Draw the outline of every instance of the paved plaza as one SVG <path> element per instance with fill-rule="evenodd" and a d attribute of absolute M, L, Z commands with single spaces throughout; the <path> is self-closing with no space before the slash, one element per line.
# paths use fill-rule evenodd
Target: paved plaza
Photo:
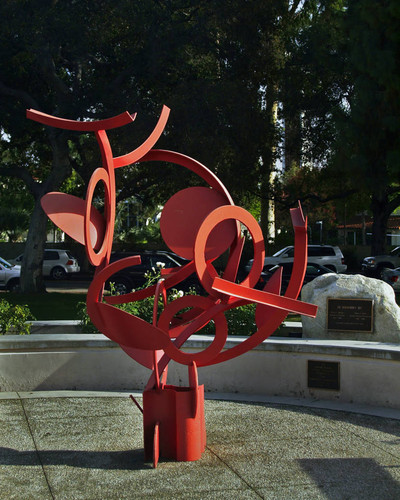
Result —
<path fill-rule="evenodd" d="M 0 499 L 147 499 L 229 499 L 395 499 L 400 498 L 400 411 L 384 410 L 377 416 L 323 408 L 291 405 L 267 401 L 254 402 L 222 399 L 208 399 L 205 404 L 207 432 L 207 449 L 198 462 L 175 462 L 161 459 L 156 470 L 143 460 L 142 415 L 125 393 L 42 392 L 38 393 L 0 393 Z"/>

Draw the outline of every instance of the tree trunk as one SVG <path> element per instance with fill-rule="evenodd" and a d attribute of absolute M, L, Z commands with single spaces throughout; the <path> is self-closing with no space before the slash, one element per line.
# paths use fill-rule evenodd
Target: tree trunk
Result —
<path fill-rule="evenodd" d="M 42 273 L 42 268 L 44 249 L 46 238 L 47 216 L 42 209 L 40 203 L 40 197 L 36 201 L 32 216 L 25 247 L 23 263 L 22 264 L 20 285 L 23 293 L 41 292 L 45 291 L 45 285 Z"/>
<path fill-rule="evenodd" d="M 264 239 L 267 242 L 275 239 L 275 204 L 273 198 L 273 185 L 276 174 L 275 169 L 276 139 L 276 129 L 278 106 L 276 99 L 276 91 L 273 87 L 271 92 L 267 92 L 266 100 L 267 102 L 266 112 L 269 116 L 268 117 L 269 124 L 268 135 L 266 138 L 266 143 L 261 160 L 262 165 L 261 169 L 262 173 L 261 178 L 261 209 L 260 226 L 263 233 Z"/>
<path fill-rule="evenodd" d="M 264 238 L 265 242 L 273 241 L 275 237 L 275 207 L 271 187 L 274 180 L 274 176 L 275 172 L 271 171 L 268 174 L 267 170 L 264 175 L 265 175 L 265 179 L 262 183 L 261 214 L 260 221 L 260 225 Z"/>
<path fill-rule="evenodd" d="M 371 203 L 371 209 L 373 218 L 371 255 L 380 255 L 385 254 L 386 242 L 386 238 L 388 219 L 390 215 L 389 202 L 387 195 L 384 195 L 380 198 L 373 196 Z"/>
<path fill-rule="evenodd" d="M 300 113 L 298 110 L 293 117 L 288 115 L 290 114 L 285 113 L 285 121 L 284 144 L 284 152 L 285 156 L 284 167 L 285 171 L 286 171 L 295 166 L 300 168 L 301 160 L 301 147 L 302 143 L 301 134 L 301 118 Z"/>
<path fill-rule="evenodd" d="M 45 284 L 43 279 L 42 270 L 44 251 L 46 239 L 47 220 L 47 216 L 42 209 L 40 202 L 42 196 L 48 192 L 56 190 L 71 173 L 71 166 L 69 158 L 67 136 L 66 134 L 60 134 L 56 136 L 52 136 L 51 144 L 53 153 L 52 168 L 50 175 L 43 184 L 35 184 L 32 191 L 35 198 L 35 204 L 31 219 L 25 248 L 20 282 L 21 286 L 21 292 L 26 293 L 41 292 L 45 291 Z"/>

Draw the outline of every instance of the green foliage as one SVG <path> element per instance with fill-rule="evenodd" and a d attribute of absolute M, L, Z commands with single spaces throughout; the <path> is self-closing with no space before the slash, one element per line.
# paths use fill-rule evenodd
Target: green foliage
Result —
<path fill-rule="evenodd" d="M 70 293 L 48 292 L 43 293 L 17 293 L 7 294 L 7 301 L 13 305 L 23 305 L 27 304 L 34 317 L 38 320 L 73 320 L 77 319 L 76 311 L 78 302 L 82 302 L 87 295 L 83 293 Z"/>
<path fill-rule="evenodd" d="M 0 335 L 10 334 L 23 335 L 30 334 L 31 325 L 30 321 L 35 319 L 26 305 L 12 305 L 3 298 L 0 302 Z"/>
<path fill-rule="evenodd" d="M 17 179 L 9 178 L 4 182 L 0 182 L 0 234 L 4 235 L 6 241 L 14 242 L 19 240 L 22 234 L 28 230 L 30 221 L 30 213 L 33 205 L 33 201 L 23 182 Z M 8 165 L 11 169 L 11 165 L 7 159 L 7 156 L 4 152 L 0 157 L 0 163 L 4 166 Z"/>
<path fill-rule="evenodd" d="M 82 331 L 84 333 L 96 334 L 99 333 L 97 329 L 91 321 L 89 315 L 87 314 L 86 303 L 87 302 L 78 302 L 76 309 L 77 319 L 79 320 L 79 324 Z"/>
<path fill-rule="evenodd" d="M 165 245 L 165 244 L 161 237 L 159 221 L 140 227 L 132 227 L 128 229 L 119 231 L 115 238 L 115 241 L 126 243 L 130 243 L 137 248 L 142 247 L 148 249 L 154 248 L 155 249 L 162 249 Z"/>
<path fill-rule="evenodd" d="M 248 304 L 226 311 L 225 315 L 228 326 L 228 335 L 241 336 L 251 336 L 257 329 L 255 321 L 255 314 L 256 304 Z M 215 333 L 214 324 L 211 322 L 198 333 L 212 335 Z"/>
<path fill-rule="evenodd" d="M 137 2 L 122 0 L 45 2 L 4 0 L 0 4 L 0 16 L 8 21 L 0 27 L 0 119 L 4 147 L 0 175 L 22 179 L 32 198 L 39 199 L 45 191 L 62 189 L 82 197 L 92 171 L 101 163 L 94 134 L 78 134 L 42 127 L 25 119 L 26 107 L 73 119 L 101 119 L 127 110 L 139 112 L 137 120 L 126 128 L 108 132 L 116 157 L 134 149 L 152 132 L 162 103 L 167 104 L 172 110 L 168 124 L 156 147 L 181 151 L 206 164 L 225 183 L 237 204 L 248 206 L 266 230 L 266 208 L 271 198 L 293 207 L 297 199 L 315 198 L 308 211 L 314 212 L 316 206 L 355 190 L 363 193 L 359 201 L 375 197 L 375 218 L 399 204 L 399 74 L 399 1 L 354 0 L 278 2 L 249 0 L 194 2 L 181 1 Z M 117 169 L 118 202 L 135 197 L 145 206 L 163 204 L 174 191 L 200 182 L 182 168 L 153 162 Z M 322 188 L 320 176 L 307 176 L 312 186 L 303 192 L 273 191 L 271 176 L 277 157 L 285 158 L 287 168 L 309 164 L 322 170 L 336 151 L 330 179 Z M 133 230 L 122 216 L 119 239 L 145 244 L 157 241 L 143 229 Z M 30 233 L 44 238 L 45 227 L 36 222 Z M 26 223 L 12 213 L 8 219 L 16 229 Z M 284 125 L 276 119 L 277 102 Z M 39 256 L 30 255 L 39 270 Z"/>
<path fill-rule="evenodd" d="M 334 167 L 338 176 L 352 183 L 354 189 L 369 197 L 371 210 L 374 220 L 372 231 L 372 254 L 384 253 L 385 247 L 387 221 L 392 211 L 400 205 L 400 192 L 399 171 L 400 145 L 398 140 L 400 133 L 400 66 L 399 62 L 400 38 L 398 27 L 400 22 L 400 8 L 397 0 L 388 0 L 384 2 L 376 2 L 372 0 L 352 0 L 348 5 L 348 9 L 344 18 L 343 29 L 346 35 L 345 58 L 346 70 L 353 85 L 346 100 L 346 105 L 338 117 L 338 129 Z"/>
<path fill-rule="evenodd" d="M 246 336 L 250 335 L 256 331 L 255 319 L 255 304 L 249 304 L 227 311 L 225 314 L 228 325 L 228 333 L 231 335 L 239 335 Z M 152 296 L 140 301 L 115 306 L 125 311 L 146 321 L 152 324 L 153 316 L 154 297 Z M 86 303 L 80 302 L 77 307 L 77 313 L 83 333 L 99 333 L 91 321 L 86 310 Z M 159 270 L 152 270 L 147 276 L 147 281 L 144 288 L 156 283 L 160 276 Z M 214 335 L 214 323 L 211 321 L 197 333 L 199 334 L 210 335 Z M 184 295 L 184 293 L 176 289 L 171 289 L 168 294 L 168 301 L 170 302 Z M 163 305 L 161 296 L 159 297 L 158 304 L 158 311 L 162 311 Z M 186 294 L 195 295 L 195 291 L 191 290 Z M 115 293 L 111 286 L 111 294 Z"/>
<path fill-rule="evenodd" d="M 154 297 L 150 296 L 140 301 L 132 302 L 115 306 L 116 307 L 142 319 L 152 324 L 153 317 Z M 77 304 L 77 313 L 83 333 L 99 333 L 91 321 L 86 310 L 86 305 L 83 301 Z M 146 274 L 146 282 L 143 286 L 144 289 L 156 283 L 160 277 L 160 272 L 158 269 L 154 269 Z M 183 293 L 173 288 L 169 293 L 168 300 L 173 300 L 178 297 L 183 295 Z M 161 295 L 158 300 L 159 311 L 163 307 Z M 111 285 L 111 294 L 114 295 L 115 291 L 112 282 Z"/>

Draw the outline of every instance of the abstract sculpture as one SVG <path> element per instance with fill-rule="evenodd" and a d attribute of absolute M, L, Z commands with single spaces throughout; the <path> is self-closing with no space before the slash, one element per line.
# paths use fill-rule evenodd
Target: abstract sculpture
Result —
<path fill-rule="evenodd" d="M 312 316 L 316 316 L 316 306 L 296 301 L 303 282 L 307 260 L 307 226 L 300 207 L 290 210 L 295 234 L 295 252 L 292 276 L 284 296 L 280 295 L 282 271 L 276 271 L 262 291 L 254 289 L 263 268 L 265 254 L 263 237 L 258 223 L 248 212 L 234 204 L 226 188 L 210 170 L 195 160 L 176 152 L 152 149 L 165 128 L 170 110 L 164 105 L 156 127 L 144 143 L 132 152 L 120 157 L 113 156 L 106 130 L 123 126 L 134 120 L 135 116 L 127 112 L 109 119 L 92 122 L 75 121 L 53 117 L 34 110 L 27 110 L 27 117 L 48 126 L 77 131 L 94 131 L 102 154 L 102 165 L 92 173 L 85 200 L 59 192 L 48 193 L 41 199 L 42 207 L 54 224 L 85 247 L 89 261 L 97 269 L 87 294 L 87 312 L 98 330 L 117 343 L 131 358 L 153 371 L 143 395 L 144 443 L 146 460 L 152 458 L 155 468 L 160 455 L 182 461 L 198 460 L 205 448 L 206 436 L 204 417 L 204 387 L 198 384 L 197 367 L 220 363 L 238 356 L 252 349 L 272 334 L 290 312 Z M 132 256 L 110 264 L 114 229 L 116 202 L 115 169 L 138 162 L 164 161 L 176 164 L 191 170 L 204 180 L 208 187 L 191 187 L 174 194 L 164 206 L 160 223 L 162 237 L 169 248 L 177 254 L 189 260 L 188 264 L 176 269 L 161 269 L 162 279 L 155 285 L 120 296 L 103 296 L 104 283 L 117 271 L 140 263 L 140 257 Z M 224 314 L 227 310 L 252 302 L 256 303 L 256 318 L 257 331 L 235 347 L 223 351 L 229 330 Z M 252 237 L 254 252 L 254 262 L 248 276 L 239 284 L 235 282 L 244 242 L 239 223 L 245 225 Z M 215 326 L 214 340 L 204 351 L 193 353 L 182 352 L 181 348 L 187 339 L 212 320 Z M 195 271 L 208 296 L 186 295 L 167 303 L 167 290 L 189 277 Z M 153 320 L 152 324 L 113 306 L 119 304 L 141 300 L 154 295 Z M 188 366 L 190 387 L 166 386 L 167 367 L 171 359 Z M 99 182 L 103 182 L 105 194 L 105 211 L 103 216 L 92 205 L 93 192 Z M 222 277 L 218 276 L 212 262 L 229 248 L 229 259 Z M 160 296 L 163 300 L 164 307 L 160 315 L 157 310 Z"/>

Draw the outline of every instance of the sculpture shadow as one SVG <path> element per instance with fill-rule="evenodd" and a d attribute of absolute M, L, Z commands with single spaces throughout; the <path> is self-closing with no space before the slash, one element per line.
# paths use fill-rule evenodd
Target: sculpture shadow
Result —
<path fill-rule="evenodd" d="M 372 458 L 323 458 L 321 459 L 299 459 L 298 462 L 302 468 L 309 476 L 318 487 L 327 499 L 348 498 L 400 498 L 400 483 L 396 481 L 386 469 L 393 468 L 400 468 L 400 465 L 388 466 L 383 466 L 378 463 Z"/>
<path fill-rule="evenodd" d="M 48 466 L 52 465 L 57 466 L 65 466 L 77 468 L 112 470 L 144 470 L 153 468 L 151 463 L 144 463 L 144 450 L 140 449 L 125 451 L 98 451 L 76 450 L 48 450 L 38 451 L 34 450 L 24 451 L 20 451 L 10 448 L 4 447 L 0 447 L 0 465 L 19 466 L 39 465 Z"/>

